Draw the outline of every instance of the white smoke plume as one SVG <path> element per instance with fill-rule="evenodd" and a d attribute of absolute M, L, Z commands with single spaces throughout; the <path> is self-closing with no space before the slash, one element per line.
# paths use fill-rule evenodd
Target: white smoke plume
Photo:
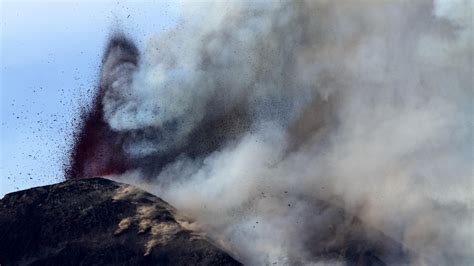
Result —
<path fill-rule="evenodd" d="M 138 64 L 123 63 L 110 69 L 104 67 L 104 79 L 112 77 L 114 81 L 106 92 L 102 102 L 107 123 L 116 132 L 136 132 L 142 130 L 147 134 L 128 134 L 124 150 L 139 163 L 118 179 L 144 186 L 196 220 L 198 226 L 245 264 L 340 263 L 337 257 L 317 257 L 324 250 L 345 246 L 349 230 L 355 230 L 350 218 L 335 223 L 337 209 L 323 207 L 330 204 L 358 217 L 364 224 L 381 232 L 402 245 L 409 258 L 397 262 L 418 265 L 470 265 L 474 264 L 473 185 L 473 1 L 462 1 L 378 1 L 374 0 L 348 1 L 311 0 L 307 1 L 251 1 L 183 2 L 183 21 L 173 31 L 151 38 Z M 193 134 L 205 123 L 223 118 L 224 136 L 214 148 L 191 156 L 179 147 L 200 145 Z M 165 155 L 171 152 L 181 151 L 157 171 L 148 171 L 138 162 L 156 155 Z M 113 65 L 113 53 L 106 60 Z M 210 126 L 205 131 L 218 130 Z"/>

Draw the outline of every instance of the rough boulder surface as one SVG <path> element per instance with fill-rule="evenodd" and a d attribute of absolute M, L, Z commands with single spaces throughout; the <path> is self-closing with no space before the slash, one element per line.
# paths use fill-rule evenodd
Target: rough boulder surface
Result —
<path fill-rule="evenodd" d="M 35 188 L 8 194 L 0 201 L 0 265 L 169 265 L 240 265 L 240 263 L 198 234 L 181 226 L 174 209 L 168 204 L 159 198 L 135 187 L 100 178 L 71 180 L 53 185 Z"/>

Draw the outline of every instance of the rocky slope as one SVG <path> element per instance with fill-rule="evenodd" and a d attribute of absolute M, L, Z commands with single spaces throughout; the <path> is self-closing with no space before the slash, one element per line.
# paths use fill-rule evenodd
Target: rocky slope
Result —
<path fill-rule="evenodd" d="M 0 265 L 174 265 L 240 265 L 240 263 L 195 232 L 186 229 L 181 225 L 174 209 L 161 199 L 135 187 L 100 178 L 70 180 L 59 184 L 35 188 L 8 194 L 0 201 Z"/>

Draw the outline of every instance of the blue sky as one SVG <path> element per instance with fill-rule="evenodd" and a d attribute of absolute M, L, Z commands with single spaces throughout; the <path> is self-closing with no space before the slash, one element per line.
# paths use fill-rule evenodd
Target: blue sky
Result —
<path fill-rule="evenodd" d="M 0 38 L 0 113 L 0 197 L 9 192 L 52 183 L 62 179 L 62 166 L 67 158 L 67 151 L 72 143 L 71 137 L 74 129 L 71 125 L 77 116 L 79 107 L 89 102 L 98 78 L 101 57 L 108 36 L 113 29 L 120 28 L 135 40 L 139 47 L 143 47 L 148 36 L 165 31 L 177 23 L 179 8 L 170 1 L 33 1 L 0 0 L 1 33 Z"/>

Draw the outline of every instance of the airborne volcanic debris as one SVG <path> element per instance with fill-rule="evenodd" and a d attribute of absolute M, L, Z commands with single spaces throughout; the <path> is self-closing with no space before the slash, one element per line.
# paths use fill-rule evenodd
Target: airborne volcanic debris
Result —
<path fill-rule="evenodd" d="M 469 206 L 473 199 L 471 182 L 472 102 L 472 23 L 466 1 L 451 5 L 451 1 L 369 1 L 287 1 L 254 3 L 238 1 L 192 4 L 178 25 L 168 32 L 150 38 L 140 55 L 132 42 L 123 37 L 112 38 L 105 54 L 98 91 L 93 108 L 86 115 L 72 158 L 68 178 L 81 178 L 100 175 L 144 186 L 195 218 L 211 238 L 239 254 L 239 259 L 246 264 L 318 264 L 323 258 L 356 263 L 362 250 L 366 262 L 461 265 L 474 261 L 469 245 L 474 237 Z"/>
<path fill-rule="evenodd" d="M 103 59 L 103 71 L 106 71 L 103 76 L 90 110 L 84 109 L 82 113 L 81 122 L 75 137 L 75 142 L 71 154 L 69 165 L 67 165 L 65 175 L 67 179 L 106 175 L 123 173 L 127 168 L 129 163 L 127 158 L 122 149 L 124 135 L 112 130 L 104 119 L 102 101 L 105 93 L 113 81 L 108 78 L 106 73 L 125 63 L 136 65 L 138 62 L 138 51 L 134 44 L 123 35 L 115 35 L 110 40 Z"/>

